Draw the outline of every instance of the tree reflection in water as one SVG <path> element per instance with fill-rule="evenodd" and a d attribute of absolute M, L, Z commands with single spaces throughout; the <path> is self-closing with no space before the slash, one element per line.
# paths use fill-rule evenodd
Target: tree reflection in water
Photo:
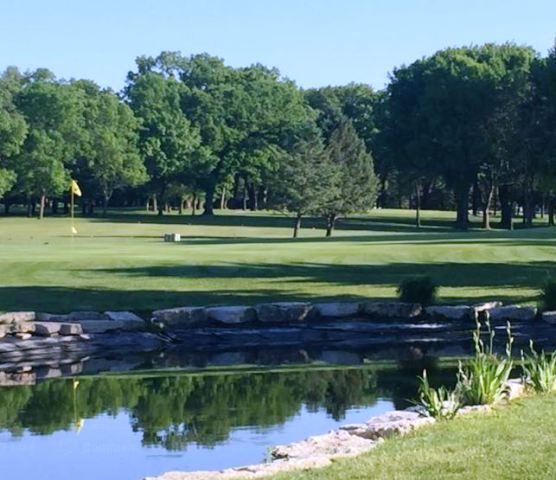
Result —
<path fill-rule="evenodd" d="M 110 377 L 104 376 L 79 378 L 79 387 L 74 389 L 72 379 L 51 380 L 34 386 L 6 387 L 0 389 L 0 429 L 9 431 L 14 436 L 21 435 L 26 429 L 32 433 L 47 434 L 60 430 L 70 430 L 81 419 L 91 418 L 101 414 L 115 415 L 123 409 L 130 414 L 132 431 L 142 432 L 143 446 L 161 446 L 169 450 L 184 450 L 191 441 L 204 446 L 212 446 L 227 439 L 233 428 L 248 426 L 268 427 L 281 424 L 299 412 L 304 405 L 310 412 L 323 409 L 336 420 L 341 420 L 347 409 L 356 406 L 371 406 L 379 398 L 393 398 L 396 405 L 402 405 L 407 399 L 415 396 L 415 374 L 392 369 L 382 371 L 369 368 L 346 368 L 296 371 L 193 375 L 189 374 L 144 377 L 138 376 Z"/>

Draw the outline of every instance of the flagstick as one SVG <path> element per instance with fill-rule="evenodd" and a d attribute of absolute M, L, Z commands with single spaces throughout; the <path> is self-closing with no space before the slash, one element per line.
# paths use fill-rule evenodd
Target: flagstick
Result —
<path fill-rule="evenodd" d="M 75 229 L 74 228 L 74 198 L 73 185 L 71 189 L 70 200 L 70 205 L 71 225 L 71 231 L 72 237 L 73 239 Z"/>

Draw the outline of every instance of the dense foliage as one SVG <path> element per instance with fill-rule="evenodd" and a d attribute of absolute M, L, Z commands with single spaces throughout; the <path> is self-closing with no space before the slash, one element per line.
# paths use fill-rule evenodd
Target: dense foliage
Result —
<path fill-rule="evenodd" d="M 456 227 L 467 229 L 470 213 L 483 216 L 483 227 L 490 228 L 492 211 L 501 213 L 501 227 L 511 228 L 518 214 L 529 227 L 536 215 L 548 213 L 550 224 L 554 223 L 556 156 L 556 49 L 543 58 L 530 48 L 507 43 L 446 49 L 393 70 L 389 84 L 380 93 L 363 84 L 302 90 L 276 70 L 259 65 L 232 69 L 222 59 L 205 54 L 186 57 L 176 52 L 162 52 L 158 57 L 139 57 L 123 91 L 119 94 L 84 80 L 61 81 L 45 68 L 23 74 L 11 66 L 0 76 L 0 196 L 7 214 L 12 206 L 27 205 L 28 215 L 44 216 L 48 205 L 54 215 L 62 202 L 67 213 L 69 178 L 76 179 L 83 187 L 84 197 L 79 201 L 84 214 L 93 215 L 95 207 L 146 205 L 161 215 L 170 209 L 203 208 L 204 214 L 212 215 L 217 208 L 281 209 L 293 217 L 296 236 L 304 214 L 323 216 L 330 236 L 338 218 L 375 207 L 410 207 L 416 209 L 416 225 L 420 226 L 420 209 L 456 209 Z"/>

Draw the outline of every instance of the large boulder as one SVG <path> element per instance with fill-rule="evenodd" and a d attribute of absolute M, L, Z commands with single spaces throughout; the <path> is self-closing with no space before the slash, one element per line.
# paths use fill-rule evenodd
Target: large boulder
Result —
<path fill-rule="evenodd" d="M 491 309 L 489 313 L 491 320 L 496 321 L 531 321 L 535 319 L 537 315 L 537 311 L 536 307 L 511 305 Z"/>
<path fill-rule="evenodd" d="M 402 435 L 428 424 L 434 423 L 434 418 L 428 416 L 424 416 L 419 412 L 404 410 L 402 411 L 392 411 L 373 418 L 364 424 L 345 425 L 340 428 L 353 435 L 372 440 L 389 437 L 395 435 Z"/>
<path fill-rule="evenodd" d="M 257 314 L 255 308 L 246 306 L 222 306 L 220 307 L 212 307 L 206 308 L 206 313 L 209 320 L 214 322 L 226 324 L 238 324 L 255 322 L 257 318 Z"/>
<path fill-rule="evenodd" d="M 459 306 L 430 306 L 425 308 L 425 314 L 430 317 L 435 318 L 450 320 L 474 320 L 476 313 L 474 307 L 461 305 Z"/>
<path fill-rule="evenodd" d="M 556 324 L 556 311 L 547 311 L 542 313 L 541 317 L 544 322 L 551 324 Z"/>
<path fill-rule="evenodd" d="M 106 315 L 100 312 L 92 311 L 78 311 L 67 314 L 55 314 L 40 312 L 36 314 L 36 320 L 42 321 L 53 322 L 77 322 L 89 320 L 105 320 L 109 318 Z"/>
<path fill-rule="evenodd" d="M 83 329 L 81 324 L 77 323 L 62 323 L 61 322 L 59 331 L 60 335 L 79 335 L 83 334 Z"/>
<path fill-rule="evenodd" d="M 207 315 L 204 307 L 190 306 L 186 307 L 180 307 L 168 309 L 157 310 L 152 313 L 152 319 L 154 322 L 161 323 L 170 328 L 177 328 L 175 329 L 196 327 L 205 325 L 207 322 Z"/>
<path fill-rule="evenodd" d="M 143 329 L 146 324 L 144 320 L 140 317 L 132 312 L 126 311 L 108 311 L 104 313 L 108 319 L 112 321 L 122 322 L 124 330 L 136 330 Z"/>
<path fill-rule="evenodd" d="M 330 303 L 318 303 L 313 305 L 313 311 L 316 317 L 325 318 L 344 318 L 357 316 L 360 312 L 360 304 L 355 302 L 332 302 Z"/>
<path fill-rule="evenodd" d="M 50 336 L 58 334 L 60 330 L 62 324 L 58 322 L 45 322 L 40 321 L 34 322 L 35 330 L 35 334 L 41 336 Z"/>
<path fill-rule="evenodd" d="M 473 307 L 475 311 L 475 318 L 483 318 L 487 319 L 490 318 L 490 312 L 492 309 L 502 307 L 503 303 L 499 301 L 492 301 L 476 304 Z"/>
<path fill-rule="evenodd" d="M 422 313 L 422 308 L 420 304 L 397 302 L 369 302 L 361 304 L 361 313 L 366 316 L 373 318 L 394 318 L 403 319 L 414 318 L 418 316 Z"/>
<path fill-rule="evenodd" d="M 98 320 L 86 320 L 78 322 L 81 325 L 83 333 L 87 334 L 104 333 L 112 332 L 118 330 L 125 330 L 125 326 L 123 322 L 112 320 L 107 320 L 102 319 Z"/>
<path fill-rule="evenodd" d="M 5 323 L 3 324 L 18 322 L 28 322 L 36 320 L 36 313 L 32 311 L 22 311 L 20 312 L 7 312 L 0 315 L 0 323 Z"/>
<path fill-rule="evenodd" d="M 276 303 L 260 304 L 255 307 L 258 320 L 264 323 L 292 323 L 304 321 L 311 310 L 311 304 L 306 302 L 274 302 Z"/>
<path fill-rule="evenodd" d="M 375 446 L 378 442 L 349 434 L 349 432 L 341 431 L 333 431 L 327 434 L 310 437 L 304 440 L 286 445 L 278 446 L 271 451 L 271 454 L 274 459 L 284 459 L 293 460 L 325 456 L 331 458 L 338 457 L 353 456 L 358 455 L 369 450 Z"/>

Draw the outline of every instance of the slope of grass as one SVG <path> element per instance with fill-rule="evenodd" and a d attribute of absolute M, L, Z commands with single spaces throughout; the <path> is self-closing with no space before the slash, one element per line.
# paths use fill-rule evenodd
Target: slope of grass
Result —
<path fill-rule="evenodd" d="M 334 237 L 325 239 L 320 220 L 307 220 L 298 240 L 291 239 L 291 219 L 273 213 L 242 214 L 231 212 L 211 218 L 173 215 L 159 217 L 134 211 L 114 211 L 106 218 L 76 219 L 78 236 L 71 238 L 68 218 L 56 217 L 40 221 L 21 217 L 0 217 L 0 310 L 29 309 L 58 312 L 93 309 L 131 309 L 139 311 L 178 305 L 211 304 L 249 304 L 271 300 L 394 298 L 396 285 L 407 275 L 430 274 L 440 286 L 440 298 L 446 302 L 461 302 L 495 298 L 522 302 L 533 301 L 542 282 L 555 271 L 556 241 L 552 228 L 485 232 L 478 230 L 458 232 L 451 230 L 453 215 L 449 212 L 424 212 L 424 228 L 418 231 L 412 226 L 413 212 L 383 210 L 341 221 Z M 181 244 L 163 243 L 162 236 L 165 232 L 178 232 L 183 235 Z"/>
<path fill-rule="evenodd" d="M 331 467 L 319 470 L 297 472 L 275 476 L 273 480 L 319 480 L 348 479 L 352 480 L 385 479 L 427 479 L 477 479 L 486 480 L 517 479 L 554 479 L 556 470 L 556 457 L 554 453 L 554 430 L 556 426 L 556 395 L 528 397 L 488 415 L 474 415 L 436 424 L 404 437 L 390 439 L 369 453 L 353 459 L 336 461 Z"/>

